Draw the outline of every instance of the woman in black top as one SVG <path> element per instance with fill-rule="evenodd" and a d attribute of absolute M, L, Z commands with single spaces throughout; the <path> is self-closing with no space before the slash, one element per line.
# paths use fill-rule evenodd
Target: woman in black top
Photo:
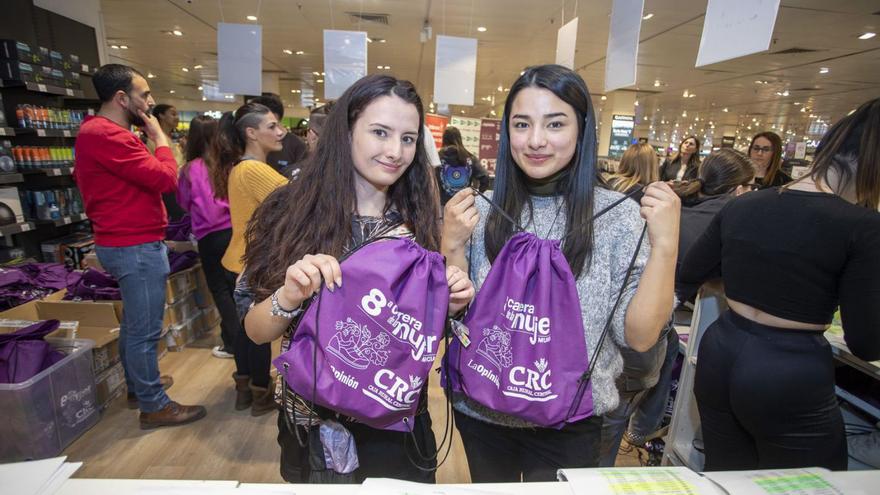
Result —
<path fill-rule="evenodd" d="M 435 172 L 441 200 L 441 205 L 445 205 L 453 195 L 465 187 L 472 187 L 482 192 L 489 188 L 489 179 L 488 174 L 477 158 L 464 147 L 460 131 L 456 127 L 448 126 L 444 131 L 442 139 L 442 147 L 438 152 L 442 164 L 435 168 Z"/>
<path fill-rule="evenodd" d="M 755 181 L 761 189 L 783 185 L 792 181 L 792 177 L 781 170 L 782 160 L 782 140 L 777 134 L 769 131 L 757 134 L 753 137 L 749 149 L 749 157 L 755 165 Z"/>
<path fill-rule="evenodd" d="M 847 345 L 853 354 L 868 361 L 880 358 L 880 226 L 880 99 L 874 99 L 834 125 L 823 139 L 809 174 L 782 189 L 771 189 L 750 193 L 726 204 L 686 256 L 679 276 L 683 283 L 700 283 L 721 273 L 730 309 L 706 330 L 700 344 L 694 390 L 702 423 L 707 470 L 767 469 L 818 466 L 834 469 L 847 468 L 846 437 L 834 390 L 834 368 L 830 347 L 823 334 L 839 304 Z"/>
<path fill-rule="evenodd" d="M 700 140 L 695 136 L 691 135 L 682 140 L 680 144 L 679 151 L 671 157 L 666 159 L 661 165 L 660 170 L 660 180 L 665 181 L 672 181 L 691 180 L 697 178 L 700 162 L 699 158 Z"/>

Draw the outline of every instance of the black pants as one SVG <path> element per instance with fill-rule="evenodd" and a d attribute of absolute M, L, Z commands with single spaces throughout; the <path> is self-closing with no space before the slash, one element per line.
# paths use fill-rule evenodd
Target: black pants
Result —
<path fill-rule="evenodd" d="M 208 234 L 198 241 L 199 254 L 207 283 L 215 304 L 221 316 L 221 334 L 224 350 L 233 353 L 235 339 L 241 330 L 241 323 L 238 316 L 233 299 L 233 293 L 235 286 L 235 274 L 227 270 L 222 266 L 221 261 L 231 239 L 231 229 L 225 229 Z"/>
<path fill-rule="evenodd" d="M 598 467 L 602 418 L 594 416 L 566 426 L 560 430 L 545 428 L 511 428 L 490 424 L 455 411 L 455 421 L 462 439 L 468 462 L 472 482 L 479 483 L 557 481 L 557 469 Z"/>
<path fill-rule="evenodd" d="M 344 426 L 353 434 L 358 454 L 359 467 L 354 474 L 354 482 L 361 483 L 368 477 L 393 478 L 422 483 L 434 483 L 436 460 L 424 461 L 420 459 L 419 452 L 425 456 L 433 455 L 437 449 L 429 414 L 425 413 L 415 417 L 413 433 L 405 433 L 375 429 L 361 423 L 344 422 Z M 291 483 L 307 483 L 310 477 L 309 448 L 300 446 L 295 434 L 289 430 L 281 411 L 278 418 L 279 433 L 277 439 L 281 449 L 281 458 L 280 471 L 283 479 Z M 304 441 L 307 437 L 305 428 L 297 426 Z M 418 453 L 414 447 L 414 440 L 418 448 Z M 419 469 L 414 463 L 423 468 Z"/>
<path fill-rule="evenodd" d="M 843 421 L 834 390 L 834 369 L 830 346 L 820 332 L 781 329 L 756 323 L 728 310 L 707 329 L 700 343 L 694 389 L 702 425 L 706 459 L 705 471 L 793 468 L 815 466 L 844 471 L 847 466 L 847 449 Z"/>

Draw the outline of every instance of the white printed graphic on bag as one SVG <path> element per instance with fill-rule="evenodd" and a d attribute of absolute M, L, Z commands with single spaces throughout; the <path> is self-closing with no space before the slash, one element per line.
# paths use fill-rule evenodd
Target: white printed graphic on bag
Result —
<path fill-rule="evenodd" d="M 494 325 L 492 329 L 486 328 L 483 329 L 483 337 L 477 347 L 476 352 L 487 360 L 497 368 L 497 373 L 489 367 L 470 359 L 466 366 L 474 371 L 480 376 L 494 383 L 497 388 L 500 388 L 500 379 L 498 374 L 504 369 L 512 365 L 513 359 L 512 352 L 510 347 L 511 341 L 510 333 Z"/>
<path fill-rule="evenodd" d="M 387 361 L 389 353 L 386 349 L 390 342 L 389 336 L 381 332 L 373 338 L 366 325 L 360 325 L 349 317 L 345 322 L 337 321 L 335 327 L 338 332 L 329 340 L 326 351 L 337 357 L 350 366 L 363 371 L 371 364 L 382 367 Z"/>
<path fill-rule="evenodd" d="M 373 383 L 362 389 L 363 394 L 391 411 L 405 411 L 411 409 L 417 399 L 423 383 L 422 378 L 418 376 L 409 375 L 407 381 L 396 375 L 392 370 L 382 369 L 375 374 Z"/>
<path fill-rule="evenodd" d="M 544 357 L 532 363 L 536 366 L 532 369 L 524 366 L 516 366 L 510 369 L 508 378 L 510 383 L 502 393 L 507 396 L 535 402 L 546 402 L 557 398 L 559 396 L 551 391 L 552 383 L 550 380 L 551 374 L 549 363 Z"/>
<path fill-rule="evenodd" d="M 535 305 L 519 302 L 507 297 L 502 312 L 508 323 L 508 329 L 515 332 L 525 333 L 530 336 L 529 341 L 532 345 L 539 343 L 548 343 L 551 339 L 550 335 L 551 325 L 550 317 L 545 316 L 540 318 L 536 313 Z"/>
<path fill-rule="evenodd" d="M 435 360 L 436 352 L 437 336 L 426 336 L 422 333 L 423 323 L 413 316 L 400 310 L 395 302 L 389 300 L 380 289 L 374 288 L 361 299 L 361 308 L 374 322 L 400 341 L 406 343 L 412 347 L 411 354 L 415 360 L 427 363 L 431 363 Z M 390 325 L 390 329 L 384 325 Z"/>

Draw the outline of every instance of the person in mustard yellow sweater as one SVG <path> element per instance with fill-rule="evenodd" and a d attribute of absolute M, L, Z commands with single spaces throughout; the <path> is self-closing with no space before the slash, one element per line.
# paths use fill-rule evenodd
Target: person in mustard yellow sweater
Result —
<path fill-rule="evenodd" d="M 222 259 L 222 265 L 228 270 L 239 275 L 243 269 L 242 258 L 245 252 L 245 233 L 247 225 L 259 205 L 276 188 L 287 183 L 286 179 L 266 163 L 266 155 L 270 152 L 280 150 L 286 131 L 268 107 L 256 103 L 250 103 L 242 106 L 233 113 L 227 113 L 220 119 L 219 132 L 208 160 L 213 188 L 218 199 L 228 199 L 232 230 L 231 240 Z M 237 410 L 250 408 L 252 416 L 258 416 L 276 409 L 270 375 L 271 348 L 269 344 L 256 345 L 242 330 L 235 338 L 234 351 L 236 371 L 233 375 L 237 394 L 235 406 Z"/>

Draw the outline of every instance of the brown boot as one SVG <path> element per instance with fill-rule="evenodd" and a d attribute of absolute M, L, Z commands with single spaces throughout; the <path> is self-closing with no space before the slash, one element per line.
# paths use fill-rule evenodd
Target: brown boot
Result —
<path fill-rule="evenodd" d="M 251 416 L 259 416 L 277 410 L 278 406 L 274 397 L 274 387 L 272 382 L 270 382 L 269 386 L 265 388 L 251 385 L 250 387 L 253 392 L 253 402 L 251 408 Z"/>
<path fill-rule="evenodd" d="M 238 375 L 237 373 L 233 373 L 232 377 L 234 378 L 236 394 L 235 407 L 236 410 L 244 410 L 250 407 L 253 401 L 253 393 L 249 385 L 250 377 L 245 375 Z"/>
<path fill-rule="evenodd" d="M 139 407 L 138 399 L 133 391 L 128 391 L 127 396 L 127 407 L 130 409 L 138 409 Z M 162 375 L 164 376 L 160 376 L 160 382 L 165 390 L 169 389 L 174 383 L 173 377 L 166 375 Z"/>
<path fill-rule="evenodd" d="M 184 406 L 172 401 L 159 411 L 148 413 L 140 412 L 140 428 L 146 430 L 164 426 L 174 426 L 181 425 L 193 422 L 206 417 L 206 409 L 202 406 Z"/>

